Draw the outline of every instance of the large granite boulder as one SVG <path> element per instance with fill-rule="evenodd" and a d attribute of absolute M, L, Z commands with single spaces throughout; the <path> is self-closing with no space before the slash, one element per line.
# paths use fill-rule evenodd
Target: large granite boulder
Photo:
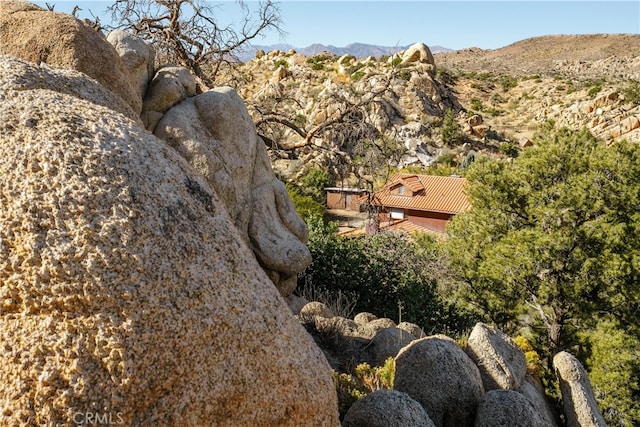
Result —
<path fill-rule="evenodd" d="M 558 425 L 556 421 L 558 417 L 546 396 L 541 380 L 537 377 L 527 375 L 523 383 L 517 391 L 526 397 L 533 405 L 538 413 L 542 418 L 546 426 L 555 427 Z"/>
<path fill-rule="evenodd" d="M 393 327 L 380 330 L 371 341 L 368 349 L 371 363 L 376 366 L 383 366 L 387 358 L 395 358 L 401 349 L 409 344 L 417 338 L 409 333 L 401 329 Z"/>
<path fill-rule="evenodd" d="M 540 415 L 532 403 L 523 395 L 515 391 L 509 390 L 491 390 L 485 394 L 478 408 L 477 416 L 475 422 L 474 427 L 549 427 L 549 425 Z"/>
<path fill-rule="evenodd" d="M 113 45 L 121 59 L 129 74 L 130 80 L 135 91 L 136 97 L 142 100 L 147 90 L 148 83 L 154 77 L 155 55 L 155 50 L 141 38 L 122 30 L 113 30 L 107 36 L 107 41 Z"/>
<path fill-rule="evenodd" d="M 396 366 L 394 389 L 406 393 L 423 406 L 436 426 L 455 427 L 473 426 L 477 407 L 484 393 L 482 382 L 478 369 L 454 340 L 441 334 L 414 341 L 402 349 L 395 359 Z"/>
<path fill-rule="evenodd" d="M 405 393 L 385 389 L 381 389 L 371 393 L 365 397 L 358 400 L 352 405 L 345 415 L 342 425 L 344 427 L 434 427 L 433 423 L 421 405 Z"/>
<path fill-rule="evenodd" d="M 16 88 L 4 82 L 6 75 L 0 72 L 0 177 L 3 184 L 0 193 L 0 392 L 0 425 L 75 425 L 79 415 L 96 414 L 126 425 L 238 426 L 243 425 L 338 425 L 336 394 L 325 358 L 292 314 L 251 253 L 217 193 L 175 150 L 120 113 L 39 82 L 27 83 L 38 78 L 39 68 L 24 64 L 23 82 Z M 68 75 L 68 84 L 96 85 L 94 92 L 101 93 L 97 83 L 74 72 L 48 71 L 62 79 Z"/>
<path fill-rule="evenodd" d="M 143 109 L 141 117 L 145 126 L 149 131 L 153 132 L 158 123 L 166 111 L 170 108 L 188 98 L 196 95 L 197 89 L 197 82 L 194 76 L 185 67 L 171 66 L 164 66 L 157 71 L 149 83 L 143 102 Z"/>
<path fill-rule="evenodd" d="M 36 64 L 45 63 L 51 66 L 79 71 L 95 79 L 105 87 L 121 97 L 131 108 L 134 114 L 127 114 L 131 118 L 135 118 L 141 112 L 142 100 L 131 83 L 128 71 L 115 49 L 102 34 L 73 16 L 31 7 L 23 1 L 3 0 L 0 10 L 0 55 L 12 55 Z"/>
<path fill-rule="evenodd" d="M 564 351 L 554 355 L 553 362 L 556 374 L 559 380 L 565 410 L 566 422 L 568 427 L 604 427 L 606 424 L 602 415 L 599 411 L 595 397 L 592 390 L 591 384 L 586 372 L 581 364 L 574 356 Z"/>
<path fill-rule="evenodd" d="M 524 353 L 511 338 L 498 329 L 479 322 L 472 331 L 469 337 L 466 352 L 479 368 L 485 390 L 503 389 L 516 390 L 522 385 L 526 374 L 527 366 Z"/>
<path fill-rule="evenodd" d="M 288 296 L 295 290 L 298 273 L 311 263 L 311 256 L 306 244 L 308 237 L 307 227 L 296 211 L 283 183 L 277 179 L 271 167 L 264 142 L 257 135 L 254 124 L 243 101 L 233 89 L 223 86 L 186 99 L 166 112 L 156 127 L 154 133 L 172 147 L 194 167 L 216 191 L 243 238 L 252 248 L 258 260 L 283 296 Z"/>

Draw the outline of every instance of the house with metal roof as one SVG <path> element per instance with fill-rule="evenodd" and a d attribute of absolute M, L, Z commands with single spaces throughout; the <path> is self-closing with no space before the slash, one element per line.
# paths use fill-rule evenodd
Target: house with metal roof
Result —
<path fill-rule="evenodd" d="M 446 224 L 454 215 L 468 210 L 471 206 L 465 193 L 466 179 L 456 176 L 439 176 L 398 173 L 391 178 L 384 187 L 374 194 L 373 203 L 379 210 L 380 229 L 391 229 L 409 231 L 423 231 L 439 233 L 444 233 Z"/>

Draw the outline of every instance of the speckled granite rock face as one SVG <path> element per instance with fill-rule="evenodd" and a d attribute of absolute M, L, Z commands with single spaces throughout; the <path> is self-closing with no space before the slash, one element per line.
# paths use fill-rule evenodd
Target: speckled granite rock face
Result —
<path fill-rule="evenodd" d="M 293 316 L 241 238 L 215 192 L 177 153 L 133 122 L 105 107 L 47 88 L 12 90 L 11 85 L 0 84 L 0 270 L 0 343 L 0 425 L 72 425 L 79 414 L 106 414 L 125 425 L 292 425 L 338 425 L 336 395 L 325 358 Z"/>
<path fill-rule="evenodd" d="M 215 190 L 226 207 L 237 228 L 253 250 L 258 260 L 283 296 L 288 296 L 295 290 L 298 273 L 311 263 L 311 256 L 306 244 L 308 237 L 307 226 L 296 211 L 283 183 L 277 179 L 271 167 L 264 143 L 257 135 L 254 124 L 243 101 L 235 91 L 228 87 L 220 87 L 186 99 L 167 111 L 157 125 L 153 133 L 171 146 L 199 172 Z"/>

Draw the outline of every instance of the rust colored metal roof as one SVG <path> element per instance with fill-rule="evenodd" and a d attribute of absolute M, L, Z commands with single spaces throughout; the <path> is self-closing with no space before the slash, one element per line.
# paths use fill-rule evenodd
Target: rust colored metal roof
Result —
<path fill-rule="evenodd" d="M 443 233 L 419 225 L 412 222 L 406 219 L 401 220 L 389 222 L 382 222 L 380 225 L 380 230 L 388 231 L 401 232 L 405 232 L 409 234 L 412 234 L 416 232 L 423 232 L 438 235 Z"/>
<path fill-rule="evenodd" d="M 408 174 L 398 173 L 392 177 L 383 188 L 375 193 L 374 204 L 385 207 L 400 208 L 454 214 L 468 210 L 471 206 L 465 193 L 466 179 L 458 177 Z M 390 191 L 392 187 L 396 187 L 399 182 L 411 189 L 417 187 L 416 179 L 425 190 L 416 192 L 411 195 L 396 195 Z"/>

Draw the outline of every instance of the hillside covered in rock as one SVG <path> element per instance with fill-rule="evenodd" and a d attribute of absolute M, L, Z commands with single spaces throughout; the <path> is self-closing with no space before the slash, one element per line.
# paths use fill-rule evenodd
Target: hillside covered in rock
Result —
<path fill-rule="evenodd" d="M 279 173 L 286 177 L 313 165 L 329 168 L 337 180 L 362 181 L 372 170 L 408 166 L 423 168 L 447 161 L 459 166 L 470 156 L 508 157 L 527 144 L 540 125 L 549 121 L 576 129 L 585 127 L 610 143 L 621 138 L 640 142 L 640 86 L 638 74 L 640 35 L 590 35 L 585 36 L 547 36 L 527 40 L 496 50 L 470 49 L 433 55 L 424 44 L 419 43 L 391 56 L 358 58 L 348 55 L 338 56 L 328 52 L 305 56 L 292 50 L 260 52 L 240 68 L 241 76 L 233 83 L 247 103 L 260 133 L 267 141 L 271 158 Z M 448 138 L 444 117 L 449 110 L 453 113 L 462 133 L 459 138 Z"/>

